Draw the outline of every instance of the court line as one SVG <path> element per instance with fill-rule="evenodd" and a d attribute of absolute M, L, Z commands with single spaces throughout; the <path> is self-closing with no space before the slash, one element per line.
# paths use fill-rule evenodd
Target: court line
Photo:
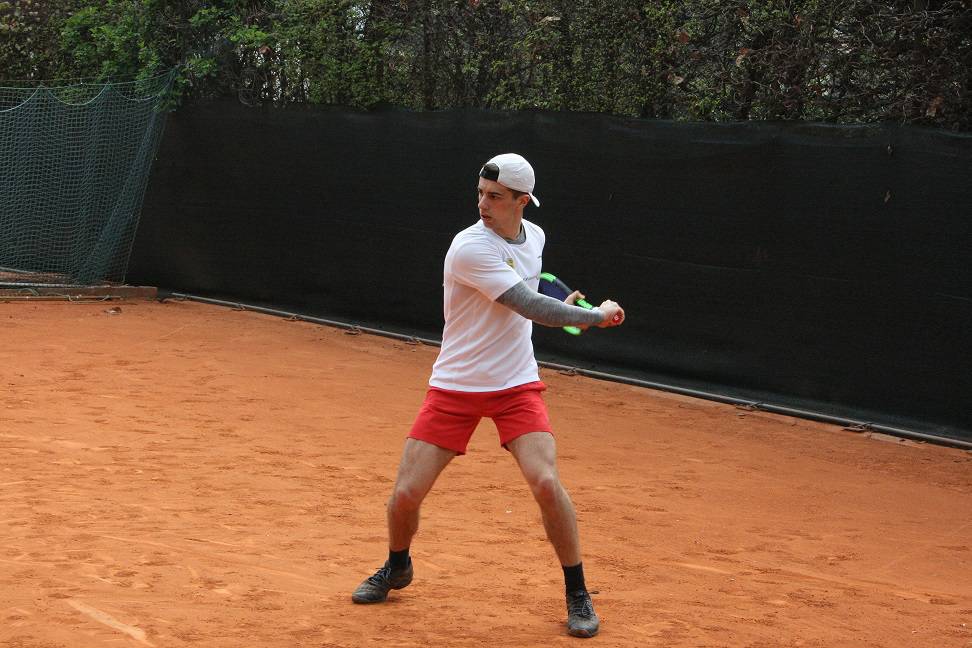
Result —
<path fill-rule="evenodd" d="M 154 645 L 147 640 L 145 632 L 140 628 L 123 623 L 115 619 L 110 615 L 102 611 L 76 600 L 70 600 L 66 602 L 72 607 L 94 620 L 129 636 L 143 644 L 154 648 Z"/>

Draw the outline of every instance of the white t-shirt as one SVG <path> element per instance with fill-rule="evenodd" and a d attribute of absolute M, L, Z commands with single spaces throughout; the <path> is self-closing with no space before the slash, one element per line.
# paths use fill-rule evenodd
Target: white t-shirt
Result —
<path fill-rule="evenodd" d="M 522 219 L 525 236 L 524 243 L 511 244 L 479 222 L 455 235 L 444 262 L 444 324 L 442 345 L 429 382 L 431 386 L 450 390 L 474 392 L 496 391 L 540 380 L 531 338 L 533 322 L 493 300 L 524 279 L 533 291 L 538 288 L 545 236 L 541 227 Z"/>

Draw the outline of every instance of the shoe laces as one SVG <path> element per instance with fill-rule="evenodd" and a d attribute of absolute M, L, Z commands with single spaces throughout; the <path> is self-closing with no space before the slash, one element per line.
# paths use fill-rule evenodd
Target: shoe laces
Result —
<path fill-rule="evenodd" d="M 368 582 L 369 582 L 375 585 L 381 585 L 389 581 L 391 573 L 391 568 L 386 565 L 378 569 L 375 574 L 368 578 Z"/>
<path fill-rule="evenodd" d="M 577 615 L 583 617 L 590 617 L 594 615 L 593 605 L 589 595 L 586 591 L 580 590 L 579 591 L 568 594 L 568 611 L 570 615 Z"/>

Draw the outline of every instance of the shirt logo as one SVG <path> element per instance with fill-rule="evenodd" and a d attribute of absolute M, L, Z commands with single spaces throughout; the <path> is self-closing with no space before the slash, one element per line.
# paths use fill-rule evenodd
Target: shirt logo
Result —
<path fill-rule="evenodd" d="M 505 260 L 505 261 L 507 265 L 513 269 L 515 269 L 515 263 L 513 258 L 509 257 Z"/>

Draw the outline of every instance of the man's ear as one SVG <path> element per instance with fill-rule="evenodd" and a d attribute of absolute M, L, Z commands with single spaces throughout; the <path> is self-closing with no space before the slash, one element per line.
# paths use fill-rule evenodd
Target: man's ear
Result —
<path fill-rule="evenodd" d="M 520 196 L 519 195 L 518 202 L 520 203 L 521 207 L 525 208 L 528 202 L 529 203 L 530 202 L 530 198 L 529 194 L 524 194 Z"/>

